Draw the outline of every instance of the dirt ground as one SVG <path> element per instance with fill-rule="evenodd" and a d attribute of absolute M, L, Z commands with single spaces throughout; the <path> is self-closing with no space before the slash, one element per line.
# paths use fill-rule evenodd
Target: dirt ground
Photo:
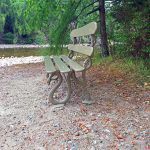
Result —
<path fill-rule="evenodd" d="M 88 73 L 87 80 L 88 78 L 88 88 L 95 103 L 91 105 L 86 105 L 82 104 L 80 94 L 78 94 L 78 90 L 74 90 L 71 100 L 64 106 L 58 107 L 52 105 L 48 106 L 48 96 L 50 88 L 46 83 L 46 79 L 44 67 L 42 63 L 35 64 L 17 65 L 9 67 L 1 67 L 0 70 L 0 150 L 149 150 L 150 148 L 149 134 L 150 124 L 149 120 L 150 112 L 149 105 L 150 95 L 150 91 L 146 90 L 142 87 L 131 82 L 127 82 L 127 78 L 123 76 L 110 75 L 105 72 L 105 69 L 101 69 L 97 67 L 93 67 Z"/>

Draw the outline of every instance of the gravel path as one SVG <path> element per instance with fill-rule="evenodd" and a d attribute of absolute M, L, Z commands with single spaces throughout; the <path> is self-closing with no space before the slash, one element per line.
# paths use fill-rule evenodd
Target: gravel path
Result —
<path fill-rule="evenodd" d="M 44 65 L 40 63 L 35 64 L 26 64 L 0 68 L 0 144 L 0 150 L 150 150 L 149 140 L 149 111 L 150 113 L 149 105 L 150 93 L 140 87 L 133 88 L 132 85 L 125 84 L 123 80 L 116 82 L 109 77 L 105 80 L 101 77 L 104 75 L 102 71 L 96 68 L 92 68 L 89 72 L 88 80 L 89 82 L 88 86 L 95 103 L 88 106 L 82 104 L 78 91 L 74 91 L 72 98 L 65 106 L 56 107 L 51 105 L 49 107 L 47 102 L 48 98 L 49 87 L 46 83 Z M 121 84 L 121 87 L 117 83 Z"/>
<path fill-rule="evenodd" d="M 15 65 L 21 64 L 36 63 L 43 62 L 44 60 L 43 56 L 35 56 L 21 57 L 15 57 L 11 56 L 10 58 L 8 57 L 4 58 L 4 57 L 1 58 L 0 56 L 0 67 L 5 67 Z"/>

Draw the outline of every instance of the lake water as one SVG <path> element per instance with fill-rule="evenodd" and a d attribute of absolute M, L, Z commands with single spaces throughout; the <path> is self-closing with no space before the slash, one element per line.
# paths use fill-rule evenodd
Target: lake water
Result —
<path fill-rule="evenodd" d="M 44 52 L 48 49 L 46 48 L 16 48 L 18 49 L 14 48 L 15 49 L 11 48 L 13 49 L 0 49 L 0 58 L 5 57 L 3 58 L 9 57 L 13 57 L 11 56 L 16 57 L 21 57 L 24 56 L 22 57 L 35 56 L 40 56 L 44 54 Z"/>

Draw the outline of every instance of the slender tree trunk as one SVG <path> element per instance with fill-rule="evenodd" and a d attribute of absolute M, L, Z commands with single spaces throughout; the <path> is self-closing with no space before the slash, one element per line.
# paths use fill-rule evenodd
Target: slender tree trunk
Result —
<path fill-rule="evenodd" d="M 104 57 L 110 56 L 109 55 L 109 51 L 107 37 L 106 28 L 105 13 L 105 0 L 99 0 L 99 9 L 100 23 L 100 27 L 101 41 L 102 55 Z"/>

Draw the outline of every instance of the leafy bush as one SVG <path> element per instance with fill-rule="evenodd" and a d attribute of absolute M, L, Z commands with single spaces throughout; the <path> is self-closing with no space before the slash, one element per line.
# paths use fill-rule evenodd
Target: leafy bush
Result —
<path fill-rule="evenodd" d="M 31 33 L 30 35 L 26 34 L 21 34 L 23 35 L 18 36 L 18 40 L 17 43 L 22 44 L 33 44 L 34 42 L 34 37 Z"/>
<path fill-rule="evenodd" d="M 149 19 L 148 12 L 149 8 L 148 5 L 148 1 L 139 1 L 137 0 L 133 1 L 129 0 L 127 1 L 114 1 L 113 3 L 113 7 L 111 8 L 111 12 L 107 14 L 107 19 L 108 17 L 107 23 L 108 35 L 108 39 L 114 43 L 113 45 L 113 49 L 115 53 L 120 55 L 121 56 L 132 56 L 135 58 L 142 58 L 146 59 L 150 58 L 149 52 L 149 43 L 148 39 L 149 33 Z"/>
<path fill-rule="evenodd" d="M 25 39 L 25 43 L 23 44 L 33 44 L 34 40 L 32 37 L 29 37 Z"/>
<path fill-rule="evenodd" d="M 13 44 L 14 43 L 14 39 L 15 37 L 13 33 L 9 32 L 7 34 L 6 32 L 3 36 L 3 39 L 5 44 Z"/>
<path fill-rule="evenodd" d="M 46 44 L 47 42 L 46 43 L 46 38 L 43 32 L 38 32 L 36 36 L 35 35 L 34 43 L 39 44 Z"/>

